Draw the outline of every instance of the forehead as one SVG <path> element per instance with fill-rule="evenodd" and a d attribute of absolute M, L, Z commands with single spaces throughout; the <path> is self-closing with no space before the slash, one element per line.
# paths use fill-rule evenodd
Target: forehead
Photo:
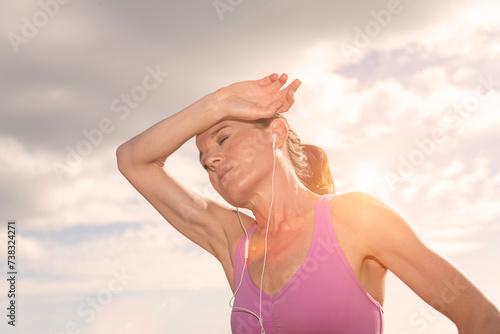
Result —
<path fill-rule="evenodd" d="M 223 121 L 214 125 L 210 128 L 203 132 L 197 135 L 196 136 L 196 145 L 199 151 L 200 149 L 201 151 L 202 146 L 209 140 L 213 138 L 216 133 L 217 132 L 224 127 L 231 124 L 230 123 L 229 121 Z"/>
<path fill-rule="evenodd" d="M 202 151 L 205 146 L 213 140 L 220 130 L 228 128 L 233 129 L 240 129 L 246 127 L 254 127 L 254 125 L 248 122 L 232 120 L 226 120 L 216 124 L 210 128 L 196 136 L 196 145 L 199 151 Z"/>

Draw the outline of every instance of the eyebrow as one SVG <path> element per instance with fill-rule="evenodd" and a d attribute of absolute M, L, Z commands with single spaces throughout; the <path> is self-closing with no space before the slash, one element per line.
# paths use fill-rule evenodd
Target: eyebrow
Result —
<path fill-rule="evenodd" d="M 210 136 L 211 139 L 213 139 L 219 132 L 225 128 L 230 127 L 230 125 L 225 125 L 221 127 L 213 132 Z M 202 162 L 203 152 L 200 151 L 199 158 L 201 164 Z"/>

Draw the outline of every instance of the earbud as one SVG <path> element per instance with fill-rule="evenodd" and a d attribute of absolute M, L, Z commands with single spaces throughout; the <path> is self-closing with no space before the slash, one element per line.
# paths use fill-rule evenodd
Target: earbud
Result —
<path fill-rule="evenodd" d="M 275 146 L 277 135 L 278 134 L 273 133 L 273 152 L 275 150 Z"/>

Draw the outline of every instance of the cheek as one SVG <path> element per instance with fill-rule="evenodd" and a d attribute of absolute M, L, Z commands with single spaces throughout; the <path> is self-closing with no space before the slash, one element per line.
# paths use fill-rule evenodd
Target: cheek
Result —
<path fill-rule="evenodd" d="M 258 138 L 254 138 L 254 140 L 250 140 L 244 141 L 235 146 L 236 151 L 235 154 L 235 159 L 239 167 L 240 172 L 238 176 L 238 186 L 247 186 L 258 181 L 259 177 L 267 167 L 268 162 L 272 161 L 272 147 L 268 147 L 265 141 L 259 140 Z M 269 155 L 269 158 L 266 156 Z"/>
<path fill-rule="evenodd" d="M 231 149 L 226 152 L 226 158 L 236 165 L 238 170 L 227 184 L 223 188 L 219 184 L 216 175 L 212 173 L 209 177 L 211 183 L 214 189 L 229 203 L 233 205 L 246 200 L 240 196 L 245 197 L 245 194 L 248 194 L 247 190 L 257 183 L 266 168 L 270 168 L 268 164 L 272 164 L 272 144 L 258 136 L 244 137 L 232 142 Z"/>
<path fill-rule="evenodd" d="M 209 176 L 209 181 L 213 188 L 221 195 L 222 195 L 220 186 L 219 185 L 217 178 L 215 173 L 210 173 Z"/>
<path fill-rule="evenodd" d="M 271 152 L 272 144 L 267 145 L 265 141 L 258 137 L 253 137 L 252 139 L 244 140 L 240 141 L 235 147 L 236 152 L 235 153 L 238 160 L 243 164 L 247 164 L 251 167 L 256 163 L 263 159 L 267 153 L 272 154 Z"/>
<path fill-rule="evenodd" d="M 239 146 L 238 145 L 236 155 L 237 153 L 237 159 L 239 164 L 245 166 L 251 165 L 255 163 L 258 159 L 258 149 L 254 146 L 246 144 L 243 144 Z"/>

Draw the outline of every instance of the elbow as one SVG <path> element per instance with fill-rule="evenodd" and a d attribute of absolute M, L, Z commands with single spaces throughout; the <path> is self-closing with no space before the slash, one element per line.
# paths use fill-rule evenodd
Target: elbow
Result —
<path fill-rule="evenodd" d="M 492 308 L 489 313 L 486 320 L 485 321 L 485 326 L 488 326 L 486 332 L 483 333 L 500 333 L 500 312 L 498 308 L 492 304 Z"/>
<path fill-rule="evenodd" d="M 495 334 L 500 333 L 500 313 L 498 309 L 495 305 L 491 304 L 487 310 L 484 310 L 478 314 L 474 315 L 474 319 L 470 319 L 468 323 L 461 327 L 457 326 L 459 330 L 459 334 L 473 334 L 477 333 L 488 334 Z"/>
<path fill-rule="evenodd" d="M 116 149 L 116 158 L 118 170 L 127 178 L 133 174 L 148 168 L 152 166 L 157 166 L 163 168 L 164 164 L 164 161 L 156 160 L 151 162 L 142 160 L 143 157 L 139 155 L 136 147 L 133 142 L 129 141 L 122 144 Z"/>
<path fill-rule="evenodd" d="M 500 333 L 500 312 L 498 308 L 490 301 L 488 301 L 488 307 L 483 311 L 483 315 L 480 327 L 485 329 L 479 332 L 483 333 Z"/>
<path fill-rule="evenodd" d="M 132 163 L 132 155 L 130 151 L 129 145 L 126 141 L 126 143 L 122 144 L 117 148 L 116 152 L 117 166 L 119 171 L 124 175 L 131 169 Z"/>

